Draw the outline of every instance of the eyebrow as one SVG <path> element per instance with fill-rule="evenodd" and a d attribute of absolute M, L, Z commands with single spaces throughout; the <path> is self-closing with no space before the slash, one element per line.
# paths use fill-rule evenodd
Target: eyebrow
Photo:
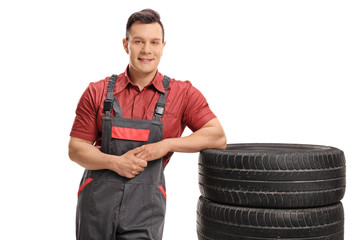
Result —
<path fill-rule="evenodd" d="M 152 40 L 152 41 L 156 40 L 160 41 L 163 39 L 159 38 L 154 38 L 150 40 Z M 138 36 L 134 36 L 133 39 L 137 38 L 138 39 L 143 39 L 143 38 Z"/>

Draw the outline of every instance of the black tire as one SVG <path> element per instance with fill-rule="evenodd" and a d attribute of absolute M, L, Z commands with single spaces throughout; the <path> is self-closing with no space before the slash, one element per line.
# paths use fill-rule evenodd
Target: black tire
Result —
<path fill-rule="evenodd" d="M 215 202 L 239 206 L 274 208 L 299 208 L 323 206 L 334 204 L 343 198 L 345 191 L 345 159 L 344 154 L 341 150 L 331 147 L 311 145 L 283 144 L 228 144 L 226 150 L 207 149 L 201 152 L 199 158 L 199 179 L 200 191 L 203 196 Z"/>
<path fill-rule="evenodd" d="M 203 240 L 259 240 L 272 239 L 335 240 L 344 240 L 344 212 L 341 202 L 326 207 L 299 209 L 274 209 L 252 208 L 223 205 L 212 202 L 206 199 L 201 196 L 198 201 L 197 214 L 197 227 L 198 239 Z"/>

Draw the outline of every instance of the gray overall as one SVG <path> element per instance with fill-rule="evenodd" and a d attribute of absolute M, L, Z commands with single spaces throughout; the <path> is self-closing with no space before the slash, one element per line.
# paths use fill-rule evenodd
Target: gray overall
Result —
<path fill-rule="evenodd" d="M 110 170 L 85 170 L 79 189 L 76 217 L 76 234 L 77 240 L 145 240 L 162 240 L 166 203 L 165 181 L 163 172 L 164 164 L 162 158 L 149 162 L 144 171 L 132 179 L 125 178 Z M 102 142 L 101 151 L 105 153 L 120 156 L 128 151 L 145 144 L 161 141 L 163 137 L 163 124 L 160 120 L 164 112 L 166 93 L 161 93 L 152 120 L 133 119 L 123 118 L 120 105 L 113 93 L 117 77 L 113 75 L 110 79 L 107 90 L 107 98 L 104 103 L 104 109 L 105 115 L 102 119 L 103 123 Z M 171 79 L 165 76 L 163 82 L 164 87 L 166 92 Z M 111 109 L 114 109 L 115 117 L 110 116 Z"/>

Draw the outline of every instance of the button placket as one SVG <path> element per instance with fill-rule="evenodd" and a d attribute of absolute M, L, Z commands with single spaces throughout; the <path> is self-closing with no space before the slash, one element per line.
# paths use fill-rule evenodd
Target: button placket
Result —
<path fill-rule="evenodd" d="M 140 92 L 136 94 L 134 98 L 132 109 L 132 118 L 139 119 L 142 117 L 138 115 L 135 114 L 140 112 L 142 111 L 139 111 L 140 104 L 139 104 L 141 97 L 141 93 L 143 92 Z"/>

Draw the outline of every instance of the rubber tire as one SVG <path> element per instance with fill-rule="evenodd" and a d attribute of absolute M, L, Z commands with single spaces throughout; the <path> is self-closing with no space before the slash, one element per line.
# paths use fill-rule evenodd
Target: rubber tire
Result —
<path fill-rule="evenodd" d="M 199 240 L 254 240 L 275 239 L 332 240 L 344 240 L 344 211 L 341 202 L 329 206 L 316 208 L 294 209 L 274 209 L 252 208 L 224 205 L 212 202 L 201 196 L 198 201 L 197 214 L 197 231 Z"/>
<path fill-rule="evenodd" d="M 199 184 L 201 194 L 210 200 L 220 203 L 239 206 L 274 208 L 299 208 L 314 207 L 330 205 L 339 201 L 343 198 L 345 191 L 345 160 L 344 153 L 340 150 L 332 147 L 312 145 L 286 144 L 228 144 L 226 150 L 220 150 L 210 149 L 200 152 L 199 159 Z"/>

